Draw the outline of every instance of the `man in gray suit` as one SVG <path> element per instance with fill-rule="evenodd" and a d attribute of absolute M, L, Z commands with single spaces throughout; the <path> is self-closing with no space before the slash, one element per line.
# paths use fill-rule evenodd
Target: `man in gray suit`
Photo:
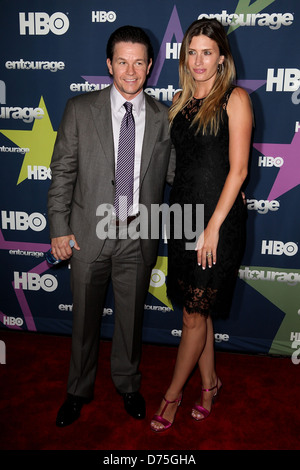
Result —
<path fill-rule="evenodd" d="M 128 235 L 128 228 L 140 224 L 139 208 L 143 206 L 150 215 L 153 204 L 160 205 L 163 201 L 165 181 L 172 182 L 175 164 L 169 136 L 168 108 L 145 93 L 143 87 L 152 64 L 152 48 L 148 37 L 141 28 L 126 26 L 114 31 L 107 44 L 107 66 L 113 78 L 113 85 L 100 91 L 77 96 L 68 101 L 58 132 L 51 163 L 52 179 L 48 197 L 48 210 L 52 251 L 55 257 L 64 260 L 71 257 L 71 284 L 73 299 L 73 319 L 72 348 L 66 400 L 58 412 L 56 424 L 61 427 L 71 424 L 79 417 L 82 406 L 92 400 L 97 367 L 100 336 L 100 324 L 108 284 L 111 278 L 114 293 L 115 309 L 115 320 L 111 358 L 111 372 L 114 385 L 123 398 L 126 411 L 137 420 L 145 417 L 145 402 L 139 391 L 141 379 L 139 368 L 142 345 L 142 327 L 144 302 L 148 289 L 151 272 L 157 256 L 158 240 L 147 237 L 132 237 Z M 132 103 L 135 132 L 133 202 L 125 221 L 120 220 L 114 210 L 115 198 L 118 141 L 121 123 L 125 112 L 124 101 Z M 106 235 L 96 228 L 104 217 L 105 207 L 109 214 Z M 71 239 L 75 244 L 72 252 L 69 243 Z"/>

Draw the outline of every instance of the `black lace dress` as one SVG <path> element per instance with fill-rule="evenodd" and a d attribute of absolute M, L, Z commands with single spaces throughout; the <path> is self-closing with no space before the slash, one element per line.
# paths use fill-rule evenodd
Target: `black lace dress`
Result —
<path fill-rule="evenodd" d="M 231 210 L 221 226 L 217 251 L 217 263 L 210 268 L 203 269 L 197 263 L 197 252 L 191 248 L 191 241 L 185 237 L 185 230 L 181 230 L 182 236 L 178 239 L 178 218 L 171 219 L 170 238 L 168 244 L 168 265 L 167 288 L 168 296 L 172 302 L 186 308 L 187 313 L 198 313 L 206 316 L 210 315 L 227 316 L 229 311 L 235 284 L 245 244 L 245 230 L 246 210 L 241 193 L 239 194 Z M 204 226 L 205 228 L 217 204 L 229 170 L 229 138 L 227 109 L 227 102 L 234 87 L 231 87 L 225 94 L 221 109 L 222 117 L 219 131 L 217 135 L 202 135 L 201 131 L 195 135 L 195 126 L 191 127 L 191 122 L 202 104 L 204 99 L 193 99 L 174 120 L 171 130 L 171 138 L 176 150 L 176 173 L 170 196 L 170 205 L 179 204 L 184 215 L 183 205 L 188 205 L 193 208 L 193 230 L 196 231 L 196 204 L 204 204 Z"/>

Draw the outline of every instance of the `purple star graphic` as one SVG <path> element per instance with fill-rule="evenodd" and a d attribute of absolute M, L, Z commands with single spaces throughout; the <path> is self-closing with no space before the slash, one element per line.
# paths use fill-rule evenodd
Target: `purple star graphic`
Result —
<path fill-rule="evenodd" d="M 244 79 L 246 80 L 239 80 L 235 83 L 239 86 L 243 88 L 250 94 L 258 89 L 263 86 L 266 82 L 266 80 L 248 80 Z"/>
<path fill-rule="evenodd" d="M 150 78 L 148 81 L 148 86 L 156 86 L 166 59 L 166 44 L 171 42 L 174 35 L 177 43 L 181 43 L 184 35 L 177 10 L 176 6 L 174 6 L 172 13 L 163 38 Z M 246 91 L 250 94 L 265 84 L 266 80 L 246 80 L 238 80 L 236 84 L 246 89 Z M 113 83 L 112 77 L 108 76 L 89 76 L 85 75 L 81 77 L 88 82 L 101 86 Z"/>
<path fill-rule="evenodd" d="M 300 161 L 299 157 L 300 139 L 300 133 L 296 132 L 292 141 L 290 144 L 277 144 L 257 143 L 253 144 L 253 147 L 261 152 L 264 156 L 281 157 L 284 161 L 284 162 L 279 171 L 267 200 L 273 200 L 297 186 L 300 182 Z"/>
<path fill-rule="evenodd" d="M 172 41 L 173 35 L 175 35 L 176 41 L 181 44 L 183 37 L 183 33 L 178 14 L 176 6 L 174 6 L 169 22 L 167 26 L 163 40 L 161 44 L 159 52 L 150 78 L 148 83 L 151 87 L 157 85 L 158 80 L 165 61 L 166 49 L 166 43 Z"/>
<path fill-rule="evenodd" d="M 17 249 L 33 251 L 47 251 L 51 245 L 48 244 L 41 244 L 24 242 L 12 241 L 6 241 L 3 236 L 1 229 L 0 232 L 0 249 Z M 24 317 L 25 322 L 27 326 L 29 331 L 36 331 L 36 327 L 34 321 L 34 319 L 26 298 L 24 291 L 21 289 L 19 290 L 15 289 L 14 282 L 11 283 L 13 287 Z M 49 265 L 45 260 L 29 271 L 34 273 L 41 274 L 49 269 Z M 4 314 L 0 310 L 0 321 L 4 324 Z M 17 326 L 9 326 L 9 328 L 16 329 L 22 329 Z"/>
<path fill-rule="evenodd" d="M 113 80 L 112 79 L 111 77 L 107 75 L 108 76 L 82 76 L 82 78 L 90 83 L 96 84 L 101 86 L 102 85 L 107 85 L 111 84 Z"/>

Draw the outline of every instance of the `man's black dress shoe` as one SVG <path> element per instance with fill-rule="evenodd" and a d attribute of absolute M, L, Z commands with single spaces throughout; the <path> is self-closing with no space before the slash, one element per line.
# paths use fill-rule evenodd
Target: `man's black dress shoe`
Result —
<path fill-rule="evenodd" d="M 56 424 L 59 427 L 64 427 L 69 425 L 79 418 L 81 409 L 84 404 L 89 402 L 90 400 L 80 397 L 68 394 L 67 398 L 59 410 L 57 415 Z"/>
<path fill-rule="evenodd" d="M 144 399 L 140 393 L 138 392 L 134 392 L 130 393 L 121 393 L 122 396 L 124 401 L 124 405 L 125 409 L 129 415 L 136 419 L 144 419 L 146 414 L 146 408 Z"/>

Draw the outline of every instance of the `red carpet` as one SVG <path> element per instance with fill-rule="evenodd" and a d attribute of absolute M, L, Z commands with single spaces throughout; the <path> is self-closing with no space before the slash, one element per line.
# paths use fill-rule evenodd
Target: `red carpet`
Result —
<path fill-rule="evenodd" d="M 200 391 L 199 375 L 196 371 L 185 389 L 182 405 L 178 411 L 174 426 L 164 434 L 156 434 L 149 429 L 150 418 L 156 410 L 170 378 L 176 356 L 177 348 L 144 344 L 141 368 L 143 376 L 142 389 L 147 405 L 147 418 L 143 421 L 136 421 L 128 416 L 124 410 L 122 398 L 116 393 L 110 377 L 110 342 L 102 342 L 99 357 L 99 368 L 95 392 L 95 400 L 83 408 L 81 418 L 68 428 L 56 428 L 55 423 L 57 411 L 64 400 L 69 360 L 71 338 L 65 337 L 1 330 L 0 339 L 6 343 L 6 364 L 0 365 L 0 449 L 5 450 L 158 450 L 174 451 L 181 450 L 300 450 L 299 434 L 300 424 L 299 396 L 300 386 L 300 366 L 294 365 L 290 358 L 275 358 L 217 352 L 217 371 L 223 382 L 223 389 L 210 417 L 199 424 L 189 417 L 192 403 Z"/>

